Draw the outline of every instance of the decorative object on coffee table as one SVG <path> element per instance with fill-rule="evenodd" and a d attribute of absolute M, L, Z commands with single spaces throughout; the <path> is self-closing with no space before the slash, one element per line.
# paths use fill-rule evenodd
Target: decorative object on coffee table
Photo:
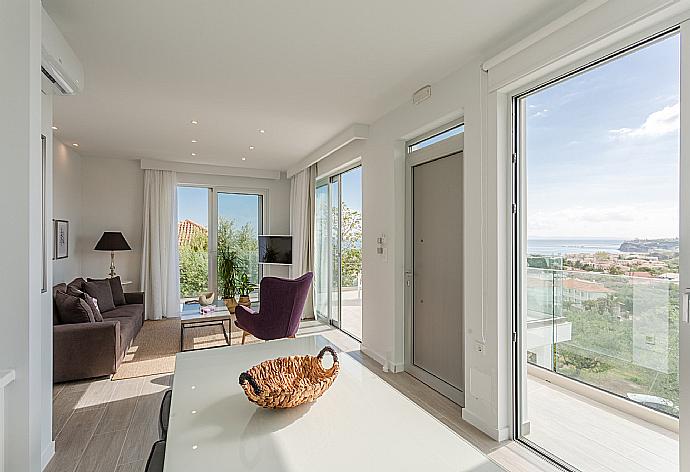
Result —
<path fill-rule="evenodd" d="M 201 294 L 199 297 L 199 303 L 202 307 L 206 306 L 213 305 L 213 304 L 215 300 L 215 293 L 213 292 L 208 292 Z"/>
<path fill-rule="evenodd" d="M 54 254 L 54 259 L 63 259 L 68 257 L 69 227 L 69 222 L 65 220 L 54 220 L 54 239 L 55 243 Z"/>
<path fill-rule="evenodd" d="M 121 232 L 105 231 L 94 248 L 94 250 L 101 251 L 110 251 L 111 255 L 111 262 L 109 276 L 111 278 L 116 276 L 114 258 L 114 251 L 126 251 L 131 250 L 131 248 Z"/>
<path fill-rule="evenodd" d="M 265 361 L 240 374 L 239 382 L 250 401 L 264 408 L 278 409 L 291 408 L 306 403 L 315 401 L 332 385 L 339 372 L 339 363 L 337 354 L 331 346 L 325 346 L 317 356 L 298 356 L 284 357 Z M 333 365 L 327 369 L 322 366 L 322 358 L 327 351 L 333 358 Z"/>
<path fill-rule="evenodd" d="M 237 252 L 224 248 L 219 251 L 218 258 L 218 275 L 222 297 L 227 308 L 230 313 L 235 313 L 235 309 L 237 305 L 235 297 L 238 291 L 238 287 L 239 283 L 238 274 L 242 261 Z"/>

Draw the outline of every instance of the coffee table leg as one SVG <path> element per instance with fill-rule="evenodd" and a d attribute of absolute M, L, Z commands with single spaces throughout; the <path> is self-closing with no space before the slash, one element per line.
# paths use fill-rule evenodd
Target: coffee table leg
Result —
<path fill-rule="evenodd" d="M 180 352 L 183 352 L 183 348 L 184 330 L 184 324 L 181 324 L 180 331 Z"/>
<path fill-rule="evenodd" d="M 221 325 L 223 330 L 223 332 L 226 342 L 226 344 L 231 345 L 231 342 L 226 331 L 224 321 L 221 321 Z"/>

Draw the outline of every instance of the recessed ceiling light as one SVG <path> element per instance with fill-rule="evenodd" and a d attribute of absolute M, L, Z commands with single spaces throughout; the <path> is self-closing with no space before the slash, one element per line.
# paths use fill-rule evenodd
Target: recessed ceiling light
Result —
<path fill-rule="evenodd" d="M 249 150 L 253 150 L 256 148 L 253 146 L 249 146 Z"/>
<path fill-rule="evenodd" d="M 194 139 L 190 142 L 195 143 L 199 142 L 195 139 Z"/>
<path fill-rule="evenodd" d="M 265 130 L 263 129 L 259 129 L 259 132 L 262 134 L 266 133 L 265 132 Z"/>
<path fill-rule="evenodd" d="M 52 126 L 53 131 L 54 130 L 58 130 L 58 127 L 54 126 Z"/>
<path fill-rule="evenodd" d="M 71 144 L 75 147 L 79 147 L 79 145 L 80 144 L 76 143 Z"/>
<path fill-rule="evenodd" d="M 191 153 L 191 156 L 196 156 L 197 154 L 198 153 L 193 153 L 195 152 Z"/>
<path fill-rule="evenodd" d="M 198 124 L 198 121 L 197 120 L 193 120 L 192 119 L 191 124 L 196 125 Z"/>
<path fill-rule="evenodd" d="M 241 159 L 242 161 L 246 161 L 246 157 L 242 157 Z"/>

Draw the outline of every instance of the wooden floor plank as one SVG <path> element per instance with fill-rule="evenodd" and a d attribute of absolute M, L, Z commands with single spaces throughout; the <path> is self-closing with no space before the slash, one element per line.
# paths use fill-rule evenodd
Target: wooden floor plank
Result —
<path fill-rule="evenodd" d="M 115 472 L 145 472 L 146 461 L 139 461 L 135 462 L 126 464 L 118 465 Z"/>
<path fill-rule="evenodd" d="M 77 467 L 76 472 L 114 472 L 123 446 L 127 431 L 125 429 L 98 435 L 94 435 L 88 445 Z"/>
<path fill-rule="evenodd" d="M 56 453 L 46 468 L 46 472 L 73 472 L 77 466 L 93 435 L 103 414 L 104 409 L 88 409 L 83 411 L 77 411 L 72 414 L 69 419 L 56 438 Z"/>
<path fill-rule="evenodd" d="M 159 434 L 158 422 L 160 406 L 165 390 L 167 390 L 170 377 L 169 375 L 145 377 L 142 389 L 125 441 L 121 456 L 118 464 L 126 464 L 147 459 L 153 443 L 159 439 Z"/>
<path fill-rule="evenodd" d="M 142 377 L 134 379 L 127 379 L 113 382 L 116 386 L 110 401 L 107 407 L 103 417 L 98 427 L 97 434 L 128 429 L 132 419 L 144 381 Z"/>

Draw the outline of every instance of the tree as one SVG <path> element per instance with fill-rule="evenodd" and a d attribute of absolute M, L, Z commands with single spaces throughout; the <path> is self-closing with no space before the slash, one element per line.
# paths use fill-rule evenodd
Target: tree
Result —
<path fill-rule="evenodd" d="M 358 276 L 361 272 L 362 262 L 362 219 L 361 212 L 350 208 L 343 202 L 341 214 L 341 263 L 342 267 L 341 272 L 341 282 L 343 286 L 349 287 L 353 287 L 357 286 Z"/>

